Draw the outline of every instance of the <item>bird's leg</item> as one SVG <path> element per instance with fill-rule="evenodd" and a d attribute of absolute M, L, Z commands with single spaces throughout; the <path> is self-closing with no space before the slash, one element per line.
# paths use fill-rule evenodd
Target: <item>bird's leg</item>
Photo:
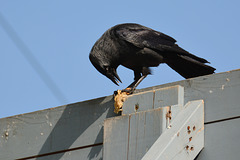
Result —
<path fill-rule="evenodd" d="M 134 72 L 135 78 L 134 77 L 134 82 L 129 85 L 126 89 L 122 90 L 122 92 L 127 92 L 128 94 L 132 94 L 135 90 L 136 88 L 143 80 L 144 79 L 146 78 L 148 74 L 151 74 L 151 72 L 149 68 L 147 67 L 143 67 L 142 70 L 142 75 L 138 72 Z"/>
<path fill-rule="evenodd" d="M 136 80 L 127 87 L 127 88 L 121 91 L 126 92 L 128 92 L 126 93 L 132 94 L 135 90 L 137 86 L 141 83 L 143 79 L 147 77 L 147 75 L 145 75 L 141 76 L 138 80 Z"/>

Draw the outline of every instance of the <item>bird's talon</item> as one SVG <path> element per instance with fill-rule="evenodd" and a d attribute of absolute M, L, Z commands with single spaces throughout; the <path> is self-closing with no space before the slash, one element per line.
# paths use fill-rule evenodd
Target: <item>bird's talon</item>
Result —
<path fill-rule="evenodd" d="M 129 95 L 133 93 L 135 89 L 131 88 L 125 88 L 127 89 L 123 89 L 122 92 L 126 92 L 127 95 Z"/>

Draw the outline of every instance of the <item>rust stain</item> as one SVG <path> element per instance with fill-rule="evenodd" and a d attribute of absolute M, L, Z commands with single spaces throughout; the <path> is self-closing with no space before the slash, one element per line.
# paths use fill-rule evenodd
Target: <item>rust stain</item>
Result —
<path fill-rule="evenodd" d="M 167 111 L 165 115 L 166 117 L 166 126 L 168 129 L 171 128 L 171 125 L 170 125 L 172 117 L 171 106 L 167 106 Z"/>
<path fill-rule="evenodd" d="M 152 108 L 154 109 L 155 99 L 155 90 L 151 91 L 153 92 L 153 104 Z"/>
<path fill-rule="evenodd" d="M 177 136 L 178 138 L 180 134 L 180 133 L 178 131 Z"/>
<path fill-rule="evenodd" d="M 198 133 L 204 130 L 204 124 L 203 127 L 198 130 L 197 133 Z"/>
<path fill-rule="evenodd" d="M 189 139 L 189 142 L 191 142 L 192 138 L 191 136 Z"/>
<path fill-rule="evenodd" d="M 191 133 L 190 126 L 187 126 L 187 131 L 189 135 Z"/>
<path fill-rule="evenodd" d="M 139 108 L 139 104 L 137 104 L 139 103 L 135 104 L 135 110 L 136 112 Z"/>
<path fill-rule="evenodd" d="M 194 149 L 193 145 L 190 149 L 190 151 L 193 151 Z"/>
<path fill-rule="evenodd" d="M 196 129 L 195 125 L 194 127 L 193 125 L 193 131 L 197 130 Z"/>
<path fill-rule="evenodd" d="M 168 119 L 171 120 L 172 116 L 171 108 L 169 106 L 167 109 L 166 117 L 167 121 Z"/>

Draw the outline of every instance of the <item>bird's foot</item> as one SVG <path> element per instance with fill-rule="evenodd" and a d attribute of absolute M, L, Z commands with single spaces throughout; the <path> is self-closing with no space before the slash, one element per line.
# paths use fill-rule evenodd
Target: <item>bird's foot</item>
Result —
<path fill-rule="evenodd" d="M 114 91 L 114 102 L 115 100 L 114 104 L 114 108 L 115 106 L 114 112 L 118 114 L 118 113 L 122 111 L 123 102 L 125 101 L 127 96 L 131 94 L 136 90 L 133 88 L 128 87 L 128 88 L 121 90 Z"/>
<path fill-rule="evenodd" d="M 126 92 L 127 95 L 134 94 L 132 93 L 136 90 L 133 88 L 128 87 L 128 88 L 122 90 L 122 92 Z"/>

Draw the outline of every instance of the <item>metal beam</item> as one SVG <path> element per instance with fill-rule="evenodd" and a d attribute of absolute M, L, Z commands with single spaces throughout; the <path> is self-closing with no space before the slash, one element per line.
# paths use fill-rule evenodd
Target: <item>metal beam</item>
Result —
<path fill-rule="evenodd" d="M 171 123 L 171 127 L 161 134 L 161 135 L 142 159 L 143 160 L 181 160 L 193 160 L 198 154 L 204 146 L 204 105 L 203 100 L 199 100 L 195 101 L 192 101 L 186 104 L 183 109 Z"/>

